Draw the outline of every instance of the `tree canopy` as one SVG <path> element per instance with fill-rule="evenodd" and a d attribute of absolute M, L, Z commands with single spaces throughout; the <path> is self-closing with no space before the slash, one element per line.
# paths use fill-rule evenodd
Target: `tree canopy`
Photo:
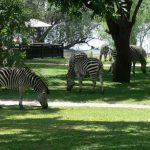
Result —
<path fill-rule="evenodd" d="M 130 33 L 131 35 L 132 28 L 136 21 L 136 17 L 143 0 L 136 0 L 135 5 L 133 5 L 133 1 L 131 0 L 112 0 L 114 1 L 106 0 L 103 1 L 99 0 L 49 0 L 50 3 L 55 5 L 61 7 L 62 11 L 66 12 L 71 15 L 75 15 L 76 16 L 81 17 L 84 11 L 89 12 L 91 12 L 92 16 L 97 16 L 105 19 L 108 27 L 108 33 L 112 36 L 116 48 L 117 54 L 114 73 L 113 78 L 114 81 L 121 82 L 129 82 L 130 80 L 131 65 L 131 61 L 129 47 Z"/>
<path fill-rule="evenodd" d="M 26 19 L 27 15 L 23 5 L 22 0 L 1 0 L 0 3 L 0 23 L 1 21 L 0 28 L 0 66 L 2 66 L 4 59 L 7 64 L 9 59 L 10 61 L 9 63 L 11 64 L 15 61 L 11 59 L 17 59 L 14 57 L 16 57 L 15 53 L 12 48 L 13 46 L 14 48 L 14 42 L 13 40 L 15 35 L 21 32 L 25 28 L 25 24 L 24 23 Z"/>
<path fill-rule="evenodd" d="M 141 47 L 143 43 L 143 39 L 149 30 L 150 28 L 150 23 L 149 25 L 150 19 L 149 15 L 150 13 L 150 1 L 148 0 L 144 0 L 141 5 L 141 6 L 139 10 L 139 12 L 137 16 L 136 22 L 133 27 L 131 34 L 130 41 L 131 44 L 136 44 L 137 42 L 137 36 L 139 37 L 140 41 L 140 45 Z M 138 1 L 134 1 L 133 6 L 134 4 L 134 8 L 135 6 L 137 2 Z"/>

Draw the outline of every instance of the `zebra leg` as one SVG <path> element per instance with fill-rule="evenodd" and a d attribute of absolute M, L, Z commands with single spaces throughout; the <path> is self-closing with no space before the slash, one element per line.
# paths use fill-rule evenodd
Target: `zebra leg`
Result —
<path fill-rule="evenodd" d="M 79 74 L 77 74 L 78 79 L 79 83 L 79 92 L 82 92 L 82 83 L 83 77 Z"/>
<path fill-rule="evenodd" d="M 133 74 L 135 74 L 135 62 L 133 62 L 133 65 L 132 70 Z"/>
<path fill-rule="evenodd" d="M 21 85 L 19 88 L 19 92 L 20 96 L 19 105 L 20 109 L 23 109 L 24 108 L 22 103 L 23 99 L 24 89 Z"/>
<path fill-rule="evenodd" d="M 104 54 L 104 57 L 106 63 L 107 55 L 108 54 Z"/>
<path fill-rule="evenodd" d="M 93 84 L 93 87 L 91 93 L 94 93 L 95 91 L 96 84 L 96 80 L 92 80 Z"/>
<path fill-rule="evenodd" d="M 101 61 L 102 57 L 102 54 L 100 54 L 100 56 L 99 60 Z"/>
<path fill-rule="evenodd" d="M 104 93 L 103 80 L 103 76 L 101 72 L 100 71 L 99 77 L 101 89 L 101 94 L 105 94 Z"/>

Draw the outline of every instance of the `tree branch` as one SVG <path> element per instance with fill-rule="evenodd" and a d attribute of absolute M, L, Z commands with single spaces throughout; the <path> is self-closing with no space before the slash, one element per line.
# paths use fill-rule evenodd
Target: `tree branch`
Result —
<path fill-rule="evenodd" d="M 136 20 L 136 17 L 139 9 L 143 0 L 139 0 L 137 5 L 135 9 L 132 17 L 132 22 L 131 20 L 132 25 L 135 24 Z"/>

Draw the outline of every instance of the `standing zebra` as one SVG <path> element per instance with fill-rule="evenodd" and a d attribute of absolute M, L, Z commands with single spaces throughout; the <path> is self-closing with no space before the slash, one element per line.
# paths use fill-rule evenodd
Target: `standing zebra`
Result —
<path fill-rule="evenodd" d="M 20 108 L 23 108 L 22 102 L 23 98 L 23 95 L 25 91 L 25 89 L 30 87 L 34 89 L 38 94 L 38 100 L 40 103 L 43 109 L 48 108 L 47 97 L 49 93 L 49 91 L 45 83 L 41 80 L 39 76 L 38 76 L 34 73 L 28 68 L 0 68 L 0 87 L 5 87 L 10 89 L 19 88 L 20 97 L 19 104 Z"/>
<path fill-rule="evenodd" d="M 85 75 L 89 74 L 91 81 L 92 79 L 93 85 L 92 91 L 94 92 L 95 89 L 97 76 L 99 76 L 99 78 L 101 85 L 101 92 L 104 93 L 103 86 L 103 66 L 101 62 L 99 62 L 99 60 L 95 58 L 88 58 L 84 56 L 78 55 L 73 55 L 70 59 L 68 72 L 67 75 L 67 90 L 70 91 L 73 87 L 75 83 L 74 81 L 75 77 L 76 76 L 77 76 L 79 83 L 79 90 L 81 93 L 82 89 L 82 81 Z"/>
<path fill-rule="evenodd" d="M 141 66 L 141 69 L 144 74 L 146 73 L 146 53 L 144 49 L 135 45 L 130 45 L 131 61 L 133 66 L 132 69 L 133 74 L 135 74 L 135 66 L 136 62 L 140 62 Z M 111 53 L 111 59 L 109 60 L 112 60 L 111 67 L 110 66 L 110 71 L 112 70 L 113 73 L 113 68 L 114 68 L 117 55 L 117 51 L 116 50 L 112 50 Z"/>
<path fill-rule="evenodd" d="M 107 57 L 107 56 L 109 53 L 110 49 L 108 45 L 107 44 L 103 44 L 105 45 L 102 45 L 100 52 L 100 58 L 99 58 L 101 62 L 102 56 L 104 56 L 104 61 L 106 61 Z"/>

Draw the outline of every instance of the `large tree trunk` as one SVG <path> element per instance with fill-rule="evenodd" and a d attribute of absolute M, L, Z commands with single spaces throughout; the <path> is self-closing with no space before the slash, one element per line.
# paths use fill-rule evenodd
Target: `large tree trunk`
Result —
<path fill-rule="evenodd" d="M 130 82 L 130 78 L 131 66 L 131 61 L 129 48 L 129 44 L 128 37 L 127 38 L 124 34 L 123 37 L 117 40 L 116 40 L 115 44 L 116 46 L 117 54 L 116 61 L 113 73 L 113 81 L 118 82 L 122 82 L 120 83 L 126 82 Z"/>
<path fill-rule="evenodd" d="M 131 61 L 129 48 L 129 44 L 131 29 L 131 25 L 124 21 L 122 21 L 118 23 L 114 22 L 114 21 L 110 19 L 106 21 L 108 22 L 107 23 L 109 28 L 110 35 L 111 34 L 114 41 L 115 46 L 117 51 L 117 55 L 115 64 L 113 72 L 113 81 L 116 82 L 126 83 L 130 82 L 130 77 L 131 65 Z"/>

